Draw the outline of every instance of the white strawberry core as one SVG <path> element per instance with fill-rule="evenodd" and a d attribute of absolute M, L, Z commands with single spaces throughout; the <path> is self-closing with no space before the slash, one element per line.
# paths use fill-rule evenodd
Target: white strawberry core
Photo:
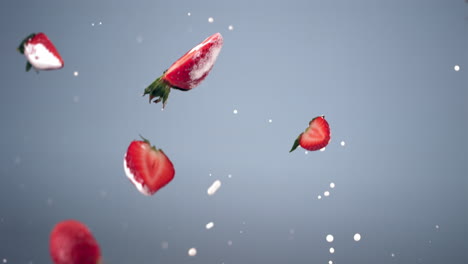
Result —
<path fill-rule="evenodd" d="M 127 177 L 135 186 L 138 190 L 141 193 L 147 196 L 151 196 L 151 193 L 148 187 L 143 184 L 144 183 L 139 182 L 136 180 L 134 175 L 128 167 L 126 161 L 126 156 L 125 154 L 124 161 L 124 170 Z"/>
<path fill-rule="evenodd" d="M 221 50 L 223 42 L 222 41 L 218 41 L 218 42 L 214 44 L 206 55 L 194 65 L 189 75 L 192 80 L 196 80 L 200 78 L 208 72 L 210 71 L 216 61 L 217 58 Z M 196 61 L 198 57 L 200 57 L 201 53 L 202 52 L 198 50 L 207 43 L 203 43 L 198 45 L 191 50 L 194 51 L 198 51 L 195 55 L 194 60 Z"/>
<path fill-rule="evenodd" d="M 41 43 L 37 44 L 26 44 L 24 47 L 24 54 L 28 60 L 35 69 L 40 70 L 49 70 L 58 69 L 64 66 L 61 61 Z"/>

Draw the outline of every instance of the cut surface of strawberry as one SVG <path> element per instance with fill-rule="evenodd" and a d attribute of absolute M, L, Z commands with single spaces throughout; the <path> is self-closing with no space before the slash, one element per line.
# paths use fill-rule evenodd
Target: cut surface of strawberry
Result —
<path fill-rule="evenodd" d="M 309 127 L 302 133 L 298 136 L 293 145 L 290 152 L 294 151 L 299 145 L 303 148 L 310 151 L 314 151 L 319 150 L 327 146 L 331 138 L 330 135 L 330 129 L 329 125 L 324 116 L 319 116 L 312 119 L 309 123 Z"/>
<path fill-rule="evenodd" d="M 171 88 L 187 91 L 196 87 L 206 78 L 213 67 L 221 50 L 223 43 L 223 37 L 219 32 L 209 37 L 186 53 L 169 67 L 165 72 L 150 85 L 145 90 L 143 95 L 149 94 L 149 102 L 151 103 L 154 98 L 158 98 L 152 102 L 156 103 L 162 101 L 164 109 L 170 92 Z"/>
<path fill-rule="evenodd" d="M 22 41 L 18 48 L 18 51 L 23 54 L 24 54 L 28 61 L 26 67 L 26 71 L 28 71 L 33 67 L 37 70 L 54 70 L 62 68 L 64 64 L 63 60 L 56 48 L 50 40 L 43 32 L 37 34 L 33 33 L 31 34 Z"/>
<path fill-rule="evenodd" d="M 102 263 L 99 246 L 91 232 L 84 224 L 76 220 L 66 220 L 56 224 L 51 233 L 49 246 L 50 254 L 54 264 L 98 264 Z"/>
<path fill-rule="evenodd" d="M 148 140 L 143 138 L 141 141 L 131 141 L 124 158 L 124 169 L 125 173 L 128 178 L 142 194 L 149 196 L 154 194 L 157 191 L 169 183 L 174 178 L 175 170 L 172 163 L 162 150 L 150 145 Z"/>

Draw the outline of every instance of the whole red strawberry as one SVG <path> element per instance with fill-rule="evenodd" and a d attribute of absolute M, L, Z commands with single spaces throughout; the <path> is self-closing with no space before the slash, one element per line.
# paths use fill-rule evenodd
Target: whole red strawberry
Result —
<path fill-rule="evenodd" d="M 143 141 L 132 141 L 129 146 L 124 159 L 124 168 L 126 175 L 129 179 L 141 193 L 148 196 L 152 195 L 157 191 L 166 185 L 174 178 L 175 170 L 172 163 L 162 150 L 152 146 L 148 140 L 142 137 Z"/>
<path fill-rule="evenodd" d="M 88 228 L 80 222 L 75 220 L 66 220 L 56 224 L 51 233 L 49 246 L 50 250 L 50 253 L 53 263 L 58 264 L 95 264 L 102 263 L 99 245 Z"/>
<path fill-rule="evenodd" d="M 143 95 L 149 94 L 149 99 L 150 103 L 153 98 L 159 98 L 153 101 L 154 103 L 163 102 L 163 108 L 165 107 L 171 88 L 173 88 L 186 91 L 196 87 L 204 80 L 211 70 L 221 50 L 223 43 L 223 38 L 219 32 L 209 37 L 186 53 L 174 63 L 158 78 L 150 85 L 145 90 Z"/>
<path fill-rule="evenodd" d="M 37 70 L 53 70 L 62 68 L 65 65 L 62 58 L 53 44 L 49 39 L 44 33 L 32 33 L 27 37 L 23 40 L 17 49 L 20 53 L 25 55 L 28 61 L 26 67 L 26 71 L 28 71 L 33 67 Z"/>
<path fill-rule="evenodd" d="M 330 130 L 329 125 L 324 116 L 319 116 L 312 119 L 309 123 L 309 127 L 302 133 L 298 136 L 293 145 L 290 152 L 294 151 L 299 145 L 303 148 L 310 151 L 314 151 L 319 150 L 327 146 L 330 140 Z"/>

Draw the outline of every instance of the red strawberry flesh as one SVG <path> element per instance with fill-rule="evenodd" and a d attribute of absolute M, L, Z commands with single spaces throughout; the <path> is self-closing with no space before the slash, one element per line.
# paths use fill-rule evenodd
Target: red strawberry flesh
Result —
<path fill-rule="evenodd" d="M 292 149 L 289 151 L 291 152 L 296 149 L 298 145 L 305 149 L 310 151 L 314 151 L 319 150 L 327 146 L 330 140 L 330 130 L 328 122 L 325 120 L 324 116 L 320 116 L 313 119 L 309 122 L 309 126 L 304 132 L 300 134 L 294 143 Z"/>
<path fill-rule="evenodd" d="M 124 159 L 124 166 L 125 172 L 130 181 L 132 182 L 141 193 L 148 196 L 153 194 L 166 185 L 172 180 L 175 174 L 175 171 L 172 163 L 162 150 L 151 146 L 148 140 L 142 141 L 133 141 L 129 146 Z"/>
<path fill-rule="evenodd" d="M 51 258 L 55 264 L 98 264 L 101 260 L 100 249 L 98 244 L 91 232 L 85 225 L 78 221 L 74 220 L 67 220 L 56 224 L 51 233 L 50 238 L 50 243 L 49 243 Z"/>

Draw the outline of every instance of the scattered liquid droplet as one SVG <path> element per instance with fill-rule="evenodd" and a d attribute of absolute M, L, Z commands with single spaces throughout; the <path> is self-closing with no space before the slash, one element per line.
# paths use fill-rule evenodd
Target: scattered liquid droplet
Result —
<path fill-rule="evenodd" d="M 208 230 L 214 227 L 214 223 L 212 222 L 208 222 L 210 223 L 206 224 L 206 229 Z"/>
<path fill-rule="evenodd" d="M 341 141 L 340 145 L 341 143 L 341 146 L 345 147 L 344 146 L 346 145 L 345 141 Z"/>
<path fill-rule="evenodd" d="M 78 76 L 79 74 L 78 70 L 77 72 L 76 70 L 73 74 L 75 75 L 73 76 Z"/>
<path fill-rule="evenodd" d="M 213 23 L 214 21 L 213 17 L 209 17 L 208 20 L 209 23 Z"/>
<path fill-rule="evenodd" d="M 194 256 L 198 253 L 197 252 L 196 248 L 190 248 L 188 251 L 188 255 L 190 256 Z"/>
<path fill-rule="evenodd" d="M 322 197 L 321 195 L 317 195 L 319 196 L 317 197 L 319 200 L 323 198 Z"/>
<path fill-rule="evenodd" d="M 232 25 L 229 25 L 228 28 L 231 32 L 234 28 Z"/>
<path fill-rule="evenodd" d="M 354 239 L 356 242 L 361 240 L 361 235 L 358 233 L 357 232 L 354 236 Z"/>
<path fill-rule="evenodd" d="M 191 13 L 189 12 L 186 14 L 189 16 L 191 16 Z"/>
<path fill-rule="evenodd" d="M 235 108 L 233 111 L 234 114 L 237 114 L 238 112 L 237 108 L 236 110 Z"/>
<path fill-rule="evenodd" d="M 458 72 L 460 70 L 460 66 L 459 65 L 455 65 L 454 68 L 454 70 Z"/>
<path fill-rule="evenodd" d="M 325 151 L 326 147 L 324 147 L 320 149 L 321 152 Z"/>
<path fill-rule="evenodd" d="M 335 250 L 332 246 L 329 250 L 329 251 L 332 255 L 335 251 Z"/>
<path fill-rule="evenodd" d="M 333 182 L 330 183 L 330 188 L 334 188 L 335 187 L 335 183 Z"/>
<path fill-rule="evenodd" d="M 330 243 L 333 242 L 334 239 L 333 235 L 329 234 L 326 236 L 326 241 Z"/>
<path fill-rule="evenodd" d="M 330 193 L 329 191 L 325 191 L 324 194 L 325 197 L 327 197 L 331 194 Z"/>

